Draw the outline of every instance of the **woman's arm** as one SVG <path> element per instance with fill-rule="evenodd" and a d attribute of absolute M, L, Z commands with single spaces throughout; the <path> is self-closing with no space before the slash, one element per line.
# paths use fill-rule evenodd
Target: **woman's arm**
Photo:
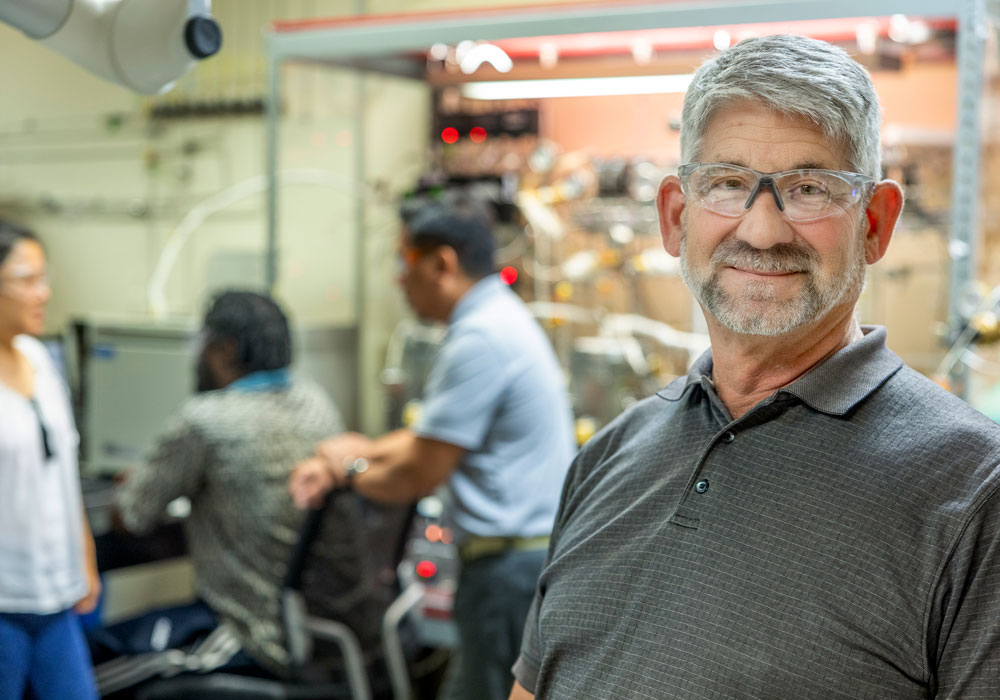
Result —
<path fill-rule="evenodd" d="M 88 592 L 82 599 L 75 604 L 74 609 L 78 614 L 88 614 L 96 608 L 101 591 L 101 585 L 96 557 L 96 549 L 93 537 L 86 514 L 86 510 L 82 507 L 82 528 L 84 565 L 85 575 L 88 586 Z"/>

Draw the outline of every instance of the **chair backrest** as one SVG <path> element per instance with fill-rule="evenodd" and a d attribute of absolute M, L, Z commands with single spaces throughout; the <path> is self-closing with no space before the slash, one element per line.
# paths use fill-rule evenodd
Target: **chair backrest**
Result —
<path fill-rule="evenodd" d="M 333 620 L 347 625 L 357 636 L 366 664 L 370 667 L 382 657 L 381 626 L 384 614 L 399 592 L 396 569 L 403 556 L 415 510 L 413 506 L 385 506 L 369 502 L 350 491 L 334 491 L 322 507 L 307 514 L 291 557 L 285 579 L 286 589 L 299 591 L 309 617 Z M 311 665 L 319 664 L 331 669 L 341 669 L 343 661 L 339 650 L 325 649 L 321 645 L 316 647 Z M 294 640 L 290 633 L 288 642 L 294 653 Z"/>
<path fill-rule="evenodd" d="M 184 676 L 160 680 L 140 689 L 136 700 L 221 700 L 226 697 L 247 700 L 367 700 L 371 698 L 370 673 L 382 660 L 381 635 L 386 611 L 395 598 L 398 588 L 395 572 L 404 552 L 416 507 L 384 507 L 365 501 L 349 491 L 333 492 L 321 508 L 307 513 L 288 564 L 281 597 L 289 646 L 298 662 L 308 656 L 295 646 L 305 646 L 304 638 L 334 640 L 325 645 L 318 642 L 307 669 L 297 665 L 292 669 L 299 678 L 293 683 L 221 673 L 204 676 Z M 407 698 L 406 679 L 382 679 L 398 698 Z"/>

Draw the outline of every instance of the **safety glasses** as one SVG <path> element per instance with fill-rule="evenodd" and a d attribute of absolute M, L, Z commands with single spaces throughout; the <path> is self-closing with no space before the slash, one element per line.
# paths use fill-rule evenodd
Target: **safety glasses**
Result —
<path fill-rule="evenodd" d="M 685 197 L 704 209 L 725 217 L 736 218 L 743 216 L 751 207 L 762 189 L 769 189 L 779 210 L 788 219 L 795 222 L 816 221 L 841 213 L 859 202 L 869 193 L 875 181 L 871 178 L 854 172 L 820 169 L 799 169 L 769 173 L 764 173 L 745 167 L 723 163 L 703 163 L 693 162 L 681 166 L 678 171 Z"/>

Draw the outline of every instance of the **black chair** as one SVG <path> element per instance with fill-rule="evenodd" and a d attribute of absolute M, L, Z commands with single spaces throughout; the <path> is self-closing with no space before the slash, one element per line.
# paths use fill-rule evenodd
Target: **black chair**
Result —
<path fill-rule="evenodd" d="M 401 623 L 421 598 L 424 587 L 415 580 L 403 590 L 397 572 L 404 556 L 415 509 L 381 506 L 365 501 L 351 492 L 333 492 L 321 508 L 308 512 L 288 565 L 280 602 L 293 673 L 291 679 L 258 678 L 222 672 L 195 675 L 185 674 L 150 682 L 137 690 L 136 700 L 312 700 L 327 699 L 338 700 L 411 699 L 412 695 Z M 348 591 L 330 590 L 330 582 L 323 577 L 323 533 L 341 525 L 327 517 L 334 499 L 356 499 L 364 532 L 356 540 L 356 554 L 364 567 L 361 586 Z"/>

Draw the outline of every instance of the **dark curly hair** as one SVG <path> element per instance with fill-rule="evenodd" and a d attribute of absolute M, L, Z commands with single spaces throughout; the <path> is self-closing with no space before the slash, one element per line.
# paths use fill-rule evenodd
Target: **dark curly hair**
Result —
<path fill-rule="evenodd" d="M 288 319 L 278 304 L 268 296 L 250 291 L 225 291 L 214 298 L 205 316 L 204 327 L 208 334 L 206 342 L 210 344 L 229 340 L 235 344 L 234 362 L 241 372 L 247 374 L 258 371 L 279 369 L 289 366 L 293 357 Z"/>

